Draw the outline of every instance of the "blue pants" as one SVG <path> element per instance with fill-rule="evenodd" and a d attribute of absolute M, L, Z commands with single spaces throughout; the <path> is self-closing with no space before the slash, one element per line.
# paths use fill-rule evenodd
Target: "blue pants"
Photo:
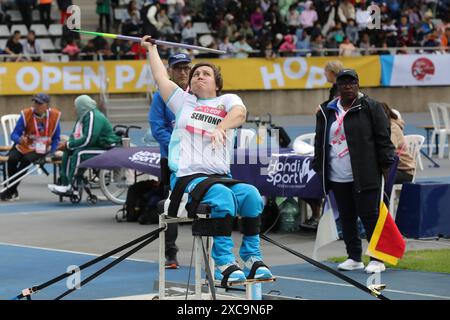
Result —
<path fill-rule="evenodd" d="M 258 190 L 254 186 L 244 183 L 240 183 L 229 187 L 221 184 L 215 184 L 207 191 L 203 198 L 202 203 L 207 204 L 211 209 L 211 218 L 222 218 L 228 215 L 235 217 L 238 213 L 242 217 L 254 218 L 260 215 L 263 209 L 263 202 Z M 231 236 L 213 236 L 214 241 L 212 249 L 212 257 L 217 265 L 222 265 L 230 263 L 236 260 L 232 251 L 234 246 Z M 261 259 L 262 257 L 260 249 L 260 240 L 259 235 L 243 236 L 239 254 L 244 262 L 251 256 L 255 256 Z M 191 181 L 184 192 L 190 192 L 200 182 L 207 177 L 201 177 Z M 173 189 L 177 179 L 173 173 L 171 180 L 171 189 Z"/>

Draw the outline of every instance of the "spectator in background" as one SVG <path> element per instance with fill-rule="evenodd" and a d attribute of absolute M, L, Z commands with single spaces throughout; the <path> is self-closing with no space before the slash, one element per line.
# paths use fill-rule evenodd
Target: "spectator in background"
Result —
<path fill-rule="evenodd" d="M 285 35 L 284 37 L 284 41 L 281 45 L 279 49 L 280 54 L 285 57 L 289 56 L 293 56 L 296 49 L 296 45 L 294 43 L 294 37 L 291 35 Z"/>
<path fill-rule="evenodd" d="M 329 34 L 328 32 L 327 39 L 327 48 L 334 49 L 338 49 L 340 44 L 343 42 L 345 35 L 344 31 L 343 31 L 341 22 L 337 22 L 335 26 Z M 338 53 L 330 53 L 330 55 L 335 55 Z"/>
<path fill-rule="evenodd" d="M 239 34 L 243 36 L 248 40 L 249 44 L 254 44 L 255 40 L 256 41 L 254 32 L 253 31 L 250 25 L 250 22 L 248 21 L 244 21 L 241 27 L 238 32 Z"/>
<path fill-rule="evenodd" d="M 105 38 L 101 36 L 96 36 L 93 40 L 95 48 L 97 54 L 100 54 L 104 56 L 108 56 L 112 54 L 111 53 L 109 44 Z"/>
<path fill-rule="evenodd" d="M 370 37 L 368 33 L 364 33 L 362 34 L 362 38 L 360 41 L 358 47 L 365 50 L 360 51 L 361 55 L 371 55 L 373 51 L 370 49 L 374 48 L 374 46 L 370 41 Z"/>
<path fill-rule="evenodd" d="M 413 39 L 414 30 L 413 28 L 408 21 L 408 16 L 404 15 L 402 16 L 401 16 L 399 25 L 397 30 L 399 43 L 403 44 L 407 46 L 412 46 L 414 37 Z"/>
<path fill-rule="evenodd" d="M 57 0 L 57 4 L 60 11 L 60 24 L 64 24 L 66 20 L 66 19 L 71 15 L 67 13 L 68 6 L 69 7 L 73 4 L 72 0 Z"/>
<path fill-rule="evenodd" d="M 32 11 L 36 2 L 36 0 L 15 0 L 16 5 L 21 14 L 23 23 L 27 26 L 28 30 L 29 29 L 33 21 L 32 16 Z"/>
<path fill-rule="evenodd" d="M 355 6 L 356 10 L 355 16 L 356 21 L 356 25 L 357 25 L 359 30 L 365 30 L 370 19 L 370 13 L 366 10 L 366 5 L 361 3 L 357 3 Z"/>
<path fill-rule="evenodd" d="M 42 58 L 35 55 L 42 55 L 43 51 L 40 46 L 39 42 L 36 38 L 35 32 L 32 30 L 30 30 L 27 35 L 27 39 L 23 42 L 23 52 L 26 57 L 27 55 L 27 59 L 33 61 L 40 61 Z M 34 55 L 33 57 L 29 57 L 28 55 Z"/>
<path fill-rule="evenodd" d="M 94 40 L 92 39 L 90 39 L 84 47 L 83 47 L 81 52 L 84 54 L 83 59 L 84 60 L 93 60 L 94 55 L 96 54 L 96 50 Z"/>
<path fill-rule="evenodd" d="M 344 56 L 354 56 L 356 52 L 356 48 L 347 36 L 345 36 L 342 43 L 339 46 L 339 55 Z"/>
<path fill-rule="evenodd" d="M 159 38 L 159 33 L 157 30 L 157 20 L 156 15 L 160 8 L 159 2 L 151 0 L 146 0 L 141 10 L 140 15 L 142 22 L 143 33 L 151 36 L 154 38 Z"/>
<path fill-rule="evenodd" d="M 355 20 L 351 19 L 348 19 L 348 23 L 345 29 L 345 33 L 346 35 L 353 44 L 357 44 L 359 40 L 359 30 L 357 26 L 355 24 Z"/>
<path fill-rule="evenodd" d="M 323 50 L 324 48 L 324 39 L 322 35 L 320 34 L 313 38 L 312 37 L 311 46 L 312 56 L 324 56 L 325 54 Z"/>
<path fill-rule="evenodd" d="M 145 48 L 141 46 L 138 42 L 133 42 L 131 49 L 131 51 L 134 55 L 134 59 L 137 60 L 145 60 L 147 57 L 147 52 Z"/>
<path fill-rule="evenodd" d="M 131 47 L 132 46 L 128 45 L 128 41 L 116 39 L 112 42 L 110 49 L 111 48 L 112 55 L 114 56 L 114 59 L 119 60 L 125 58 L 126 54 L 129 54 L 131 51 Z"/>
<path fill-rule="evenodd" d="M 338 13 L 339 19 L 343 24 L 347 24 L 348 23 L 348 19 L 352 19 L 354 20 L 356 19 L 356 15 L 355 8 L 352 3 L 351 0 L 343 0 L 339 5 L 338 9 Z"/>
<path fill-rule="evenodd" d="M 423 47 L 427 47 L 431 48 L 440 47 L 439 36 L 438 38 L 438 33 L 436 30 L 426 36 L 423 45 Z M 434 50 L 427 50 L 424 52 L 429 53 L 434 53 Z"/>
<path fill-rule="evenodd" d="M 164 8 L 161 8 L 157 15 L 157 20 L 158 18 L 157 24 L 157 28 L 160 34 L 166 36 L 174 34 L 174 30 L 172 26 L 172 23 L 169 18 Z"/>
<path fill-rule="evenodd" d="M 395 21 L 390 18 L 388 18 L 386 22 L 383 24 L 382 29 L 385 33 L 386 35 L 386 41 L 389 47 L 397 47 L 398 42 L 397 41 L 398 37 L 397 30 L 397 26 L 395 25 Z"/>
<path fill-rule="evenodd" d="M 236 56 L 234 57 L 243 59 L 248 58 L 249 55 L 253 49 L 252 48 L 247 42 L 245 37 L 241 35 L 237 36 L 237 41 L 233 43 L 234 51 Z"/>
<path fill-rule="evenodd" d="M 292 4 L 289 8 L 289 10 L 286 17 L 287 24 L 289 28 L 289 32 L 292 34 L 295 33 L 296 29 L 300 26 L 300 14 L 298 10 L 297 9 L 297 4 Z"/>
<path fill-rule="evenodd" d="M 47 29 L 51 22 L 52 22 L 51 17 L 51 11 L 52 1 L 54 0 L 39 0 L 39 4 L 38 6 L 40 17 L 41 22 L 46 25 Z"/>
<path fill-rule="evenodd" d="M 319 12 L 319 19 L 322 15 L 322 19 L 321 24 L 323 25 L 322 34 L 325 35 L 327 34 L 329 30 L 335 27 L 335 23 L 337 20 L 337 13 L 338 9 L 337 5 L 336 0 L 330 0 L 330 1 L 324 4 L 323 7 L 324 7 L 323 12 Z"/>
<path fill-rule="evenodd" d="M 307 29 L 308 30 L 313 27 L 314 23 L 318 20 L 318 16 L 312 1 L 307 1 L 305 4 L 305 8 L 300 15 L 300 25 L 301 25 L 303 29 Z"/>
<path fill-rule="evenodd" d="M 67 54 L 69 58 L 70 61 L 73 61 L 78 59 L 78 55 L 81 51 L 74 39 L 70 39 L 67 43 L 65 47 L 63 48 L 62 53 Z"/>
<path fill-rule="evenodd" d="M 223 51 L 227 52 L 226 53 L 219 56 L 221 58 L 230 58 L 234 57 L 234 48 L 233 44 L 230 43 L 229 38 L 228 36 L 225 36 L 219 44 L 219 50 Z"/>
<path fill-rule="evenodd" d="M 261 46 L 262 52 L 262 56 L 267 59 L 273 59 L 277 57 L 277 55 L 273 48 L 273 45 L 271 41 L 267 41 L 267 39 L 265 43 L 264 41 Z"/>
<path fill-rule="evenodd" d="M 250 20 L 251 26 L 254 32 L 259 36 L 261 35 L 264 24 L 264 17 L 261 11 L 261 7 L 256 7 L 255 11 L 252 14 L 250 18 Z"/>
<path fill-rule="evenodd" d="M 126 35 L 135 36 L 139 36 L 140 34 L 141 24 L 139 11 L 135 10 L 130 13 L 130 18 L 123 22 L 121 26 L 122 30 L 122 34 Z"/>
<path fill-rule="evenodd" d="M 417 30 L 417 35 L 416 39 L 419 43 L 425 39 L 425 36 L 433 32 L 435 28 L 433 23 L 432 22 L 432 13 L 429 11 L 425 13 L 423 20 L 420 24 L 418 29 Z"/>
<path fill-rule="evenodd" d="M 20 31 L 16 30 L 13 34 L 8 40 L 6 44 L 5 51 L 8 54 L 12 57 L 8 60 L 11 61 L 15 61 L 15 62 L 27 60 L 22 56 L 23 52 L 23 47 L 21 43 L 20 42 L 21 35 Z"/>
<path fill-rule="evenodd" d="M 305 30 L 298 28 L 296 34 L 297 38 L 296 45 L 296 49 L 299 50 L 309 50 L 311 49 L 310 42 L 310 37 Z M 300 56 L 309 56 L 311 55 L 310 51 L 300 51 L 295 55 Z"/>
<path fill-rule="evenodd" d="M 196 43 L 197 38 L 197 34 L 193 28 L 192 20 L 191 22 L 190 20 L 185 23 L 185 24 L 181 34 L 181 42 L 187 44 L 191 45 L 195 45 Z"/>
<path fill-rule="evenodd" d="M 140 14 L 138 9 L 137 4 L 135 0 L 131 0 L 128 4 L 127 6 L 127 10 L 123 12 L 121 19 L 122 23 L 123 23 L 132 18 L 133 15 L 136 16 L 136 12 L 137 12 L 138 20 L 140 20 Z"/>

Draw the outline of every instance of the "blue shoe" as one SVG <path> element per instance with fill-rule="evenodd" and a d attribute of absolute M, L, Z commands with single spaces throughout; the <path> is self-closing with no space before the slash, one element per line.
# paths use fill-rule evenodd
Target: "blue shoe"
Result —
<path fill-rule="evenodd" d="M 244 264 L 244 273 L 248 280 L 249 279 L 258 279 L 256 280 L 272 279 L 273 275 L 269 269 L 262 261 L 259 257 L 251 256 Z"/>
<path fill-rule="evenodd" d="M 244 273 L 239 267 L 236 262 L 235 262 L 219 266 L 217 265 L 216 264 L 214 276 L 216 280 L 221 281 L 222 285 L 222 286 L 226 286 L 227 283 L 232 282 L 242 282 L 246 280 L 245 274 Z"/>

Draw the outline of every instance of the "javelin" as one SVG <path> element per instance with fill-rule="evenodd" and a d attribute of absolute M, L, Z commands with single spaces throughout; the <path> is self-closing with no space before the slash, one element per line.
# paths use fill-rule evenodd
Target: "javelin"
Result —
<path fill-rule="evenodd" d="M 227 52 L 223 51 L 209 48 L 198 46 L 179 43 L 172 42 L 153 39 L 149 39 L 150 42 L 154 44 L 163 46 L 172 47 L 184 48 L 186 49 L 204 51 L 212 53 L 220 54 L 224 54 Z M 122 40 L 128 40 L 133 42 L 137 42 L 141 43 L 142 39 L 138 37 L 129 36 L 114 34 L 97 32 L 87 31 L 76 29 L 71 29 L 71 31 L 83 34 L 98 36 L 115 39 Z"/>

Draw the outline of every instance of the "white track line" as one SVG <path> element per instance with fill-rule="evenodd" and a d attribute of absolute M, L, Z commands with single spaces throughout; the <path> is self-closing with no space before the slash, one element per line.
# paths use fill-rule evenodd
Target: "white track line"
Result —
<path fill-rule="evenodd" d="M 44 250 L 58 252 L 76 254 L 83 255 L 87 255 L 97 257 L 101 256 L 100 254 L 96 254 L 83 252 L 58 249 L 43 247 L 39 247 L 24 245 L 10 243 L 0 242 L 0 245 L 12 246 L 17 247 L 35 249 L 40 250 Z M 125 260 L 132 261 L 140 262 L 155 263 L 159 263 L 158 261 L 148 260 L 138 259 L 128 258 Z M 119 256 L 112 256 L 109 258 L 119 258 Z"/>
<path fill-rule="evenodd" d="M 275 277 L 282 279 L 298 281 L 323 284 L 339 286 L 348 287 L 353 287 L 352 285 L 333 282 L 316 280 L 300 278 L 292 277 L 287 277 L 283 276 L 275 275 Z M 421 296 L 425 297 L 438 298 L 443 299 L 450 300 L 450 296 L 442 296 L 431 294 L 415 292 L 403 291 L 399 290 L 385 289 L 384 292 L 390 292 L 403 294 Z"/>

